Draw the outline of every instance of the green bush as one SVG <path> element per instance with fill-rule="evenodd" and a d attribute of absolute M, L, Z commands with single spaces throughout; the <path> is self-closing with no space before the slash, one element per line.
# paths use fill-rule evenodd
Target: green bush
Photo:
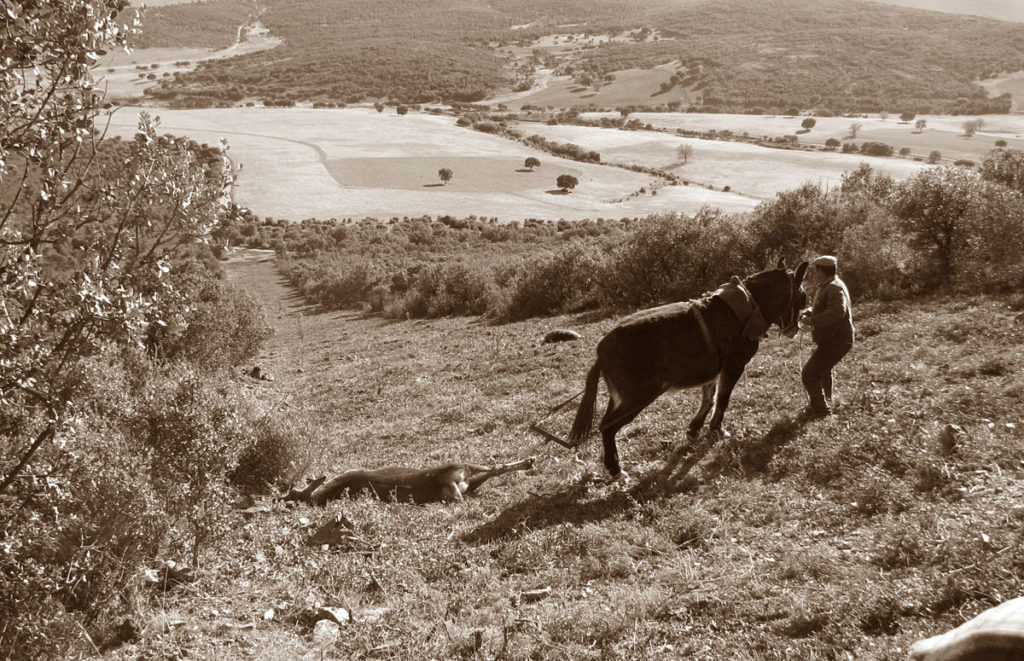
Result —
<path fill-rule="evenodd" d="M 172 339 L 162 342 L 163 353 L 170 360 L 184 360 L 206 371 L 238 366 L 253 358 L 272 333 L 259 306 L 248 293 L 232 285 L 216 280 L 207 280 L 196 287 L 193 309 Z"/>
<path fill-rule="evenodd" d="M 508 286 L 507 295 L 497 312 L 500 319 L 513 320 L 559 313 L 573 307 L 585 306 L 592 293 L 594 279 L 601 260 L 600 251 L 593 242 L 576 241 L 552 254 L 530 258 L 513 267 L 505 276 Z"/>
<path fill-rule="evenodd" d="M 603 305 L 614 309 L 636 308 L 696 297 L 735 274 L 743 275 L 754 268 L 743 256 L 750 252 L 742 224 L 716 210 L 704 209 L 693 219 L 675 215 L 657 216 L 646 219 L 604 260 L 598 276 L 599 285 L 595 293 Z"/>

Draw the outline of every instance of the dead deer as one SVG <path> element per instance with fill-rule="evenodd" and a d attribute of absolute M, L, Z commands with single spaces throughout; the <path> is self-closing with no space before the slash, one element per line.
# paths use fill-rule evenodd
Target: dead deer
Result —
<path fill-rule="evenodd" d="M 354 469 L 346 471 L 328 481 L 324 475 L 311 481 L 301 490 L 291 489 L 282 500 L 306 502 L 322 506 L 328 501 L 341 498 L 347 491 L 351 496 L 363 491 L 369 491 L 384 500 L 410 501 L 418 504 L 443 501 L 459 501 L 467 494 L 474 492 L 487 480 L 505 473 L 526 470 L 533 467 L 535 456 L 518 461 L 494 466 L 460 463 L 451 463 L 429 468 L 418 469 L 402 467 L 389 467 L 378 469 Z"/>

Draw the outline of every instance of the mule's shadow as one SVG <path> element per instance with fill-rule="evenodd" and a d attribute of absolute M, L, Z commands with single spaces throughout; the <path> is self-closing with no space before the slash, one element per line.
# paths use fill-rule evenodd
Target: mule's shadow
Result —
<path fill-rule="evenodd" d="M 684 479 L 692 468 L 704 458 L 714 444 L 712 439 L 693 441 L 689 440 L 675 448 L 662 468 L 657 468 L 631 477 L 631 484 L 610 488 L 604 496 L 588 500 L 586 495 L 595 485 L 605 481 L 597 479 L 584 479 L 564 486 L 554 492 L 535 494 L 509 507 L 497 517 L 464 534 L 461 538 L 462 542 L 481 543 L 520 535 L 524 532 L 569 522 L 579 524 L 606 519 L 637 504 L 689 490 L 695 485 L 695 481 Z"/>
<path fill-rule="evenodd" d="M 611 489 L 603 496 L 587 500 L 587 494 L 594 486 L 595 480 L 576 481 L 553 492 L 531 495 L 508 508 L 495 518 L 462 535 L 461 542 L 482 543 L 519 536 L 526 532 L 564 523 L 582 524 L 606 519 L 635 505 L 691 490 L 722 473 L 736 459 L 742 472 L 748 478 L 761 473 L 779 450 L 798 436 L 808 420 L 783 416 L 759 439 L 746 442 L 731 440 L 722 443 L 717 435 L 703 434 L 696 439 L 690 438 L 672 448 L 662 467 L 633 476 L 634 484 Z M 699 478 L 690 474 L 717 446 L 720 450 L 704 468 Z"/>

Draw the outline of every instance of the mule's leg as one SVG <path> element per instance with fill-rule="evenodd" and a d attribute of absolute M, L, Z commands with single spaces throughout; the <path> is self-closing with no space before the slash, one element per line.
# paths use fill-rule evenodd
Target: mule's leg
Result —
<path fill-rule="evenodd" d="M 715 406 L 715 411 L 709 425 L 710 429 L 714 431 L 720 431 L 725 412 L 730 400 L 733 389 L 741 376 L 745 366 L 745 361 L 744 363 L 729 365 L 727 364 L 719 376 Z"/>
<path fill-rule="evenodd" d="M 619 462 L 615 437 L 619 430 L 634 419 L 653 399 L 639 405 L 622 402 L 616 403 L 612 398 L 600 424 L 604 447 L 604 464 L 609 473 L 613 478 L 617 478 L 622 472 Z"/>
<path fill-rule="evenodd" d="M 713 380 L 701 386 L 702 397 L 700 406 L 696 414 L 689 424 L 687 434 L 690 437 L 696 437 L 704 423 L 712 407 L 717 384 L 717 380 Z"/>

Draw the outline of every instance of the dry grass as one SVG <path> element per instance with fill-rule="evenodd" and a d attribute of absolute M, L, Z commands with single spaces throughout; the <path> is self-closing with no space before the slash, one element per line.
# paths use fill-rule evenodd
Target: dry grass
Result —
<path fill-rule="evenodd" d="M 314 416 L 323 429 L 311 473 L 400 463 L 418 465 L 452 459 L 487 462 L 539 454 L 539 468 L 522 476 L 495 479 L 464 504 L 421 507 L 362 499 L 316 508 L 279 509 L 238 522 L 236 536 L 206 556 L 200 582 L 139 604 L 150 630 L 121 653 L 231 658 L 655 658 L 748 659 L 902 658 L 912 640 L 946 629 L 990 605 L 1020 593 L 1024 545 L 1019 529 L 1024 461 L 1019 403 L 1023 390 L 1021 328 L 1003 300 L 930 300 L 900 306 L 864 305 L 857 309 L 862 340 L 839 369 L 840 412 L 828 421 L 799 423 L 794 416 L 803 406 L 797 372 L 808 343 L 769 337 L 737 389 L 726 422 L 732 436 L 718 443 L 699 443 L 678 460 L 667 484 L 656 481 L 668 457 L 684 446 L 684 420 L 697 403 L 695 393 L 664 396 L 627 429 L 620 446 L 634 482 L 624 487 L 582 482 L 583 473 L 600 470 L 598 443 L 592 439 L 576 457 L 529 434 L 526 427 L 550 406 L 578 390 L 596 342 L 612 322 L 563 317 L 493 327 L 473 318 L 393 323 L 355 314 L 320 314 L 300 304 L 265 260 L 233 263 L 230 276 L 259 293 L 278 332 L 262 363 L 277 379 L 254 390 L 254 397 Z M 374 548 L 369 553 L 326 551 L 302 544 L 311 527 L 342 511 Z M 297 616 L 315 602 L 345 606 L 354 615 L 336 645 L 319 651 Z M 945 423 L 961 424 L 970 438 L 952 454 L 941 451 L 935 439 Z M 541 345 L 547 329 L 574 326 L 585 335 L 581 343 Z M 551 587 L 548 597 L 520 599 L 522 592 Z M 570 413 L 545 423 L 563 434 Z M 185 623 L 161 630 L 169 616 Z"/>

